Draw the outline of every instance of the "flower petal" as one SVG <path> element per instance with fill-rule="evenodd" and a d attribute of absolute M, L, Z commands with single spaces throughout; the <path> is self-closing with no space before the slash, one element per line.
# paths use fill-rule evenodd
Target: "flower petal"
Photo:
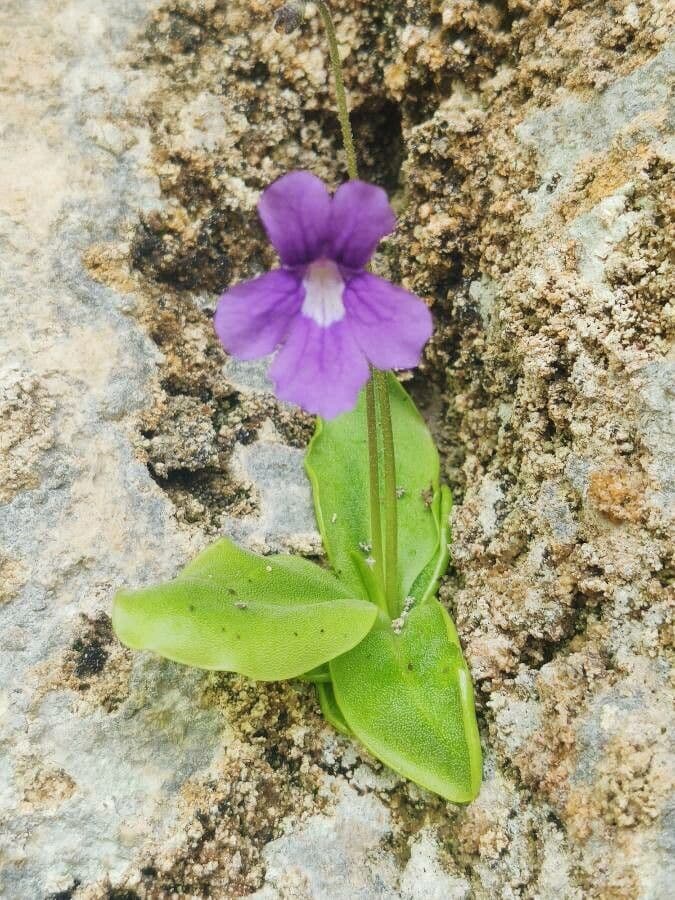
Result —
<path fill-rule="evenodd" d="M 237 285 L 220 297 L 216 311 L 214 323 L 217 335 L 223 346 L 229 353 L 242 360 L 254 359 L 271 353 L 281 342 L 289 330 L 293 317 L 298 313 L 304 298 L 304 291 L 300 277 L 296 273 L 280 268 L 248 282 Z"/>
<path fill-rule="evenodd" d="M 294 266 L 306 264 L 320 257 L 324 251 L 330 216 L 331 198 L 322 180 L 307 171 L 295 171 L 282 176 L 264 191 L 258 205 L 259 214 L 269 238 L 285 265 Z"/>
<path fill-rule="evenodd" d="M 362 271 L 348 281 L 344 293 L 344 300 L 348 324 L 357 342 L 369 361 L 376 367 L 382 369 L 410 368 L 418 365 L 422 349 L 432 332 L 432 317 L 426 305 L 416 296 L 385 280 Z"/>
<path fill-rule="evenodd" d="M 268 373 L 275 383 L 277 397 L 298 405 L 310 413 L 317 414 L 329 419 L 354 408 L 360 390 L 369 378 L 369 368 L 363 352 L 359 348 L 344 320 L 325 328 L 306 316 L 300 314 L 293 323 L 286 342 L 277 355 Z"/>
<path fill-rule="evenodd" d="M 395 229 L 396 219 L 385 192 L 382 188 L 357 180 L 352 180 L 342 185 L 337 191 L 332 201 L 329 242 L 327 255 L 332 259 L 349 268 L 356 269 L 362 268 L 370 258 L 380 240 Z"/>

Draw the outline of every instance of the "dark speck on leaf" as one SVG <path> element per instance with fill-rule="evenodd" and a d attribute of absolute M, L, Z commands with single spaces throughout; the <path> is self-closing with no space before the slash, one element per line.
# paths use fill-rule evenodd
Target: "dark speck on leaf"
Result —
<path fill-rule="evenodd" d="M 421 498 L 427 508 L 430 508 L 433 502 L 434 496 L 433 486 L 431 483 L 428 488 L 421 491 Z"/>
<path fill-rule="evenodd" d="M 410 661 L 407 666 L 408 670 L 409 671 L 413 671 L 413 665 Z"/>

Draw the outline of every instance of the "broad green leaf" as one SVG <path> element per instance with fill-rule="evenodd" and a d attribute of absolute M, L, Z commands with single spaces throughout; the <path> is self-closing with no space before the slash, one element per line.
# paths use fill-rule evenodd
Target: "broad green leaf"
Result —
<path fill-rule="evenodd" d="M 151 650 L 174 661 L 206 669 L 235 671 L 257 680 L 280 680 L 300 676 L 355 646 L 368 633 L 377 615 L 374 605 L 352 596 L 332 575 L 311 562 L 291 556 L 260 557 L 239 548 L 224 538 L 200 555 L 174 581 L 154 587 L 117 593 L 113 610 L 113 626 L 120 640 L 131 648 Z"/>
<path fill-rule="evenodd" d="M 362 391 L 356 409 L 329 421 L 319 420 L 306 459 L 306 467 L 313 489 L 317 521 L 329 559 L 338 578 L 357 596 L 364 596 L 364 587 L 356 555 L 367 556 L 361 547 L 372 543 L 370 529 L 368 457 L 365 403 L 365 391 Z M 403 491 L 398 505 L 399 585 L 401 600 L 408 595 L 413 584 L 435 554 L 438 545 L 439 479 L 439 458 L 429 431 L 411 399 L 393 375 L 389 374 L 388 379 L 396 456 L 397 484 Z"/>
<path fill-rule="evenodd" d="M 453 802 L 469 802 L 477 796 L 481 780 L 481 751 L 475 715 L 471 680 L 452 622 L 439 603 L 435 600 L 412 609 L 400 634 L 396 634 L 387 618 L 381 614 L 366 638 L 352 650 L 330 662 L 332 684 L 337 704 L 351 730 L 374 755 L 400 774 Z"/>
<path fill-rule="evenodd" d="M 336 701 L 333 686 L 329 683 L 321 683 L 316 686 L 322 713 L 327 722 L 335 728 L 339 732 L 348 736 L 353 736 L 353 733 L 347 724 L 341 711 Z"/>

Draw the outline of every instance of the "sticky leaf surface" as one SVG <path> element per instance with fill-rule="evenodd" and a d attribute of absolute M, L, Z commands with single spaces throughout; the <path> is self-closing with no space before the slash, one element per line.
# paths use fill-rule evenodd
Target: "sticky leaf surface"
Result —
<path fill-rule="evenodd" d="M 337 577 L 358 596 L 364 596 L 363 582 L 355 555 L 367 556 L 367 552 L 359 547 L 373 542 L 370 531 L 368 448 L 364 389 L 354 410 L 329 421 L 320 420 L 306 457 L 306 468 L 312 484 L 318 525 L 330 560 Z M 429 431 L 411 399 L 393 375 L 387 375 L 395 449 L 397 480 L 401 495 L 398 504 L 398 521 L 399 591 L 404 599 L 437 550 L 439 537 L 438 520 L 440 500 L 438 455 Z"/>
<path fill-rule="evenodd" d="M 471 680 L 451 621 L 439 603 L 435 599 L 412 610 L 400 635 L 396 634 L 387 618 L 381 614 L 366 638 L 351 651 L 331 661 L 330 668 L 335 699 L 347 725 L 372 753 L 400 774 L 453 802 L 469 802 L 478 794 L 481 777 L 481 751 L 475 716 Z"/>
<path fill-rule="evenodd" d="M 308 560 L 287 556 L 261 557 L 243 550 L 224 538 L 196 558 L 175 580 L 162 585 L 134 591 L 119 591 L 113 607 L 113 626 L 121 641 L 131 648 L 150 650 L 175 661 L 205 669 L 235 671 L 257 680 L 282 680 L 302 675 L 355 646 L 367 634 L 377 617 L 374 605 L 353 595 L 330 574 Z"/>

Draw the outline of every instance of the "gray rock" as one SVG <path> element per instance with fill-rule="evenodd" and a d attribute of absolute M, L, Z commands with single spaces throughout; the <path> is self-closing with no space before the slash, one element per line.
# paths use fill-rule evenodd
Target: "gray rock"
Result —
<path fill-rule="evenodd" d="M 197 672 L 119 647 L 108 620 L 115 589 L 167 579 L 220 532 L 262 552 L 321 553 L 302 457 L 308 422 L 273 400 L 264 361 L 246 365 L 223 358 L 209 323 L 219 290 L 262 271 L 271 259 L 253 217 L 259 189 L 288 168 L 310 168 L 332 183 L 342 180 L 323 47 L 313 23 L 292 35 L 275 34 L 258 3 L 211 0 L 22 2 L 5 0 L 0 11 L 0 310 L 0 895 L 19 900 L 57 896 L 101 900 L 115 887 L 145 897 L 370 898 L 666 898 L 673 882 L 671 696 L 666 675 L 672 598 L 668 567 L 674 486 L 672 368 L 667 359 L 671 271 L 664 249 L 672 58 L 666 2 L 584 3 L 552 13 L 544 0 L 505 13 L 501 5 L 442 4 L 432 17 L 422 4 L 342 3 L 338 24 L 365 172 L 391 187 L 402 216 L 377 265 L 432 302 L 438 331 L 419 377 L 457 499 L 453 517 L 454 567 L 443 588 L 474 672 L 486 778 L 477 802 L 454 809 L 379 767 L 362 749 L 323 726 L 307 686 L 268 686 Z M 198 514 L 211 500 L 198 484 L 212 475 L 254 499 Z M 177 478 L 197 511 L 191 518 L 174 498 Z M 168 409 L 172 430 L 146 428 Z"/>

